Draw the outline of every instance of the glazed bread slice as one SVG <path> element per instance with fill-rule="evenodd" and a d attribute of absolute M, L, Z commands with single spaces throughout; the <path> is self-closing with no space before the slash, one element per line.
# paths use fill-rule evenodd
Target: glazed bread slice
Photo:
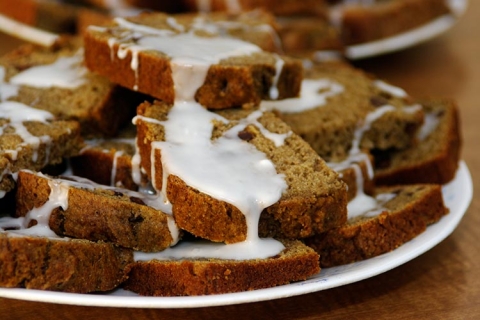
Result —
<path fill-rule="evenodd" d="M 378 206 L 370 211 L 350 218 L 345 225 L 328 231 L 322 234 L 306 239 L 305 243 L 316 251 L 320 256 L 320 263 L 322 267 L 329 267 L 346 264 L 370 258 L 393 250 L 422 233 L 428 225 L 436 222 L 443 216 L 448 213 L 448 209 L 444 206 L 440 185 L 414 185 L 376 188 L 375 196 L 378 202 Z"/>
<path fill-rule="evenodd" d="M 105 76 L 115 83 L 145 93 L 169 103 L 178 100 L 196 101 L 208 108 L 217 109 L 257 104 L 263 99 L 279 99 L 298 96 L 303 72 L 301 61 L 271 53 L 264 52 L 256 45 L 244 39 L 258 39 L 258 34 L 247 25 L 244 29 L 236 28 L 242 34 L 230 33 L 228 27 L 233 21 L 209 21 L 200 16 L 192 20 L 158 13 L 144 14 L 124 19 L 117 18 L 107 27 L 91 27 L 84 33 L 86 66 L 91 70 Z M 243 25 L 240 21 L 233 25 Z"/>
<path fill-rule="evenodd" d="M 320 271 L 317 254 L 299 241 L 291 240 L 282 241 L 286 248 L 279 254 L 271 258 L 250 260 L 194 259 L 137 261 L 129 266 L 128 280 L 124 283 L 124 288 L 146 296 L 193 296 L 247 291 L 287 284 L 295 281 L 304 280 Z"/>
<path fill-rule="evenodd" d="M 0 102 L 0 198 L 15 188 L 15 177 L 17 172 L 22 169 L 40 170 L 48 165 L 61 163 L 64 157 L 68 157 L 77 154 L 84 144 L 80 134 L 80 127 L 77 121 L 66 121 L 56 120 L 51 114 L 14 102 Z"/>
<path fill-rule="evenodd" d="M 377 0 L 370 4 L 354 3 L 346 1 L 334 1 L 338 3 L 330 8 L 331 23 L 336 26 L 341 30 L 342 39 L 346 45 L 351 45 L 369 42 L 396 35 L 410 30 L 423 25 L 443 15 L 451 13 L 451 9 L 446 0 L 393 0 L 381 1 Z"/>
<path fill-rule="evenodd" d="M 104 291 L 112 290 L 122 283 L 127 277 L 126 266 L 133 262 L 133 254 L 131 250 L 114 246 L 108 243 L 71 239 L 62 239 L 19 235 L 12 232 L 0 232 L 0 266 L 2 271 L 0 275 L 0 287 L 34 289 L 80 293 Z"/>
<path fill-rule="evenodd" d="M 404 91 L 385 82 L 374 78 L 346 63 L 337 62 L 333 63 L 326 62 L 322 63 L 313 63 L 305 69 L 305 76 L 300 97 L 281 101 L 262 102 L 261 107 L 270 110 L 275 110 L 282 120 L 286 122 L 292 129 L 296 133 L 312 146 L 322 158 L 329 162 L 336 162 L 343 161 L 356 151 L 377 149 L 381 150 L 392 149 L 403 149 L 413 144 L 415 140 L 415 133 L 422 124 L 424 119 L 424 113 L 419 103 L 415 101 Z"/>
<path fill-rule="evenodd" d="M 277 173 L 283 175 L 287 188 L 280 196 L 280 200 L 261 211 L 259 225 L 259 235 L 263 237 L 274 237 L 301 238 L 322 232 L 344 223 L 346 216 L 347 194 L 345 184 L 338 179 L 338 175 L 326 165 L 324 161 L 298 136 L 290 132 L 290 128 L 273 114 L 267 112 L 258 114 L 258 119 L 241 130 L 238 134 L 239 143 L 247 143 L 266 156 L 266 161 L 271 161 Z M 210 195 L 190 186 L 178 175 L 168 174 L 165 194 L 173 206 L 173 214 L 178 227 L 198 236 L 214 241 L 232 243 L 246 240 L 247 224 L 244 214 L 232 204 L 217 199 Z M 162 190 L 164 181 L 162 150 L 153 145 L 166 139 L 164 127 L 160 121 L 168 120 L 172 105 L 157 101 L 152 104 L 145 102 L 137 108 L 137 141 L 141 165 L 158 191 Z M 213 131 L 209 135 L 214 144 L 227 130 L 244 121 L 259 111 L 236 109 L 217 111 L 215 116 L 221 116 L 223 120 L 214 121 Z M 268 136 L 274 134 L 284 136 L 283 144 L 276 146 Z M 221 163 L 222 169 L 228 170 L 230 163 Z M 192 155 L 193 165 L 200 166 Z"/>
<path fill-rule="evenodd" d="M 111 136 L 116 134 L 118 129 L 126 123 L 135 113 L 135 107 L 146 98 L 142 95 L 120 87 L 113 84 L 105 78 L 90 72 L 83 66 L 82 43 L 80 38 L 62 38 L 51 48 L 47 48 L 28 44 L 20 47 L 0 58 L 0 66 L 4 71 L 4 82 L 8 85 L 14 85 L 18 88 L 16 94 L 10 96 L 7 100 L 20 102 L 50 112 L 60 119 L 65 120 L 75 120 L 80 122 L 83 136 Z M 43 72 L 38 68 L 44 68 Z"/>
<path fill-rule="evenodd" d="M 18 178 L 18 186 L 16 196 L 16 215 L 20 217 L 27 216 L 35 207 L 39 210 L 53 206 L 46 214 L 50 214 L 49 221 L 49 226 L 57 235 L 89 240 L 111 242 L 124 247 L 145 251 L 159 251 L 165 249 L 177 241 L 178 237 L 170 219 L 169 215 L 146 204 L 147 199 L 139 193 L 121 189 L 107 188 L 84 180 L 76 181 L 72 179 L 56 179 L 26 171 L 20 171 Z M 57 199 L 55 196 L 64 191 L 64 198 Z M 65 203 L 65 207 L 57 202 L 63 199 Z"/>
<path fill-rule="evenodd" d="M 381 151 L 375 152 L 375 184 L 382 185 L 425 183 L 432 183 L 445 184 L 454 178 L 459 163 L 462 140 L 461 138 L 458 109 L 454 102 L 446 99 L 431 99 L 423 103 L 427 121 L 419 133 L 419 142 L 412 147 L 399 151 Z"/>

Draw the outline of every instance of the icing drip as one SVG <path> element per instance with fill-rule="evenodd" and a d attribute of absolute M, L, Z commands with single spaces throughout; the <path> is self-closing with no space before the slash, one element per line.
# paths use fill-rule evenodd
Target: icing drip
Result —
<path fill-rule="evenodd" d="M 60 181 L 49 180 L 48 183 L 50 190 L 49 199 L 40 207 L 36 207 L 31 210 L 23 217 L 16 218 L 6 217 L 0 219 L 0 231 L 7 231 L 12 234 L 36 236 L 55 238 L 59 237 L 50 229 L 49 224 L 50 215 L 53 210 L 59 207 L 66 211 L 68 207 L 68 198 L 69 186 Z M 36 225 L 30 226 L 33 221 L 35 221 Z"/>
<path fill-rule="evenodd" d="M 110 182 L 111 187 L 112 186 L 116 186 L 116 182 L 115 184 L 116 179 L 117 167 L 118 158 L 123 155 L 124 155 L 124 152 L 120 150 L 114 153 L 113 161 L 112 166 Z"/>
<path fill-rule="evenodd" d="M 0 133 L 4 135 L 4 130 L 8 127 L 15 129 L 15 133 L 22 138 L 23 142 L 17 145 L 16 149 L 2 150 L 3 153 L 9 154 L 12 160 L 16 160 L 19 151 L 23 148 L 28 145 L 34 149 L 34 153 L 32 157 L 32 161 L 36 162 L 38 157 L 38 149 L 41 143 L 48 145 L 52 139 L 48 136 L 35 136 L 30 133 L 24 125 L 23 122 L 28 121 L 37 121 L 47 123 L 48 120 L 53 119 L 53 115 L 46 111 L 29 107 L 21 103 L 10 101 L 3 102 L 0 102 L 0 118 L 10 120 L 0 128 Z"/>
<path fill-rule="evenodd" d="M 164 251 L 152 253 L 134 251 L 134 261 L 165 260 L 195 259 L 209 257 L 207 258 L 228 259 L 240 260 L 259 259 L 265 259 L 272 256 L 270 251 L 259 250 L 257 242 L 246 241 L 228 245 L 204 241 L 194 242 L 188 242 L 184 241 L 179 243 L 174 247 L 168 248 Z M 268 246 L 277 247 L 281 250 L 283 245 L 279 242 L 273 239 L 261 239 L 263 247 Z"/>
<path fill-rule="evenodd" d="M 6 71 L 4 67 L 0 65 L 0 102 L 8 100 L 10 98 L 18 95 L 18 90 L 19 90 L 18 86 L 10 84 L 6 82 L 5 81 L 6 75 Z"/>
<path fill-rule="evenodd" d="M 234 138 L 238 137 L 238 133 L 244 129 L 247 125 L 252 124 L 256 126 L 266 138 L 270 139 L 275 145 L 277 147 L 284 145 L 285 139 L 289 137 L 292 133 L 291 131 L 287 133 L 283 134 L 279 134 L 273 133 L 267 130 L 258 120 L 263 114 L 261 111 L 254 111 L 246 118 L 240 120 L 238 124 L 226 132 L 225 132 L 224 136 L 228 138 L 234 139 Z"/>
<path fill-rule="evenodd" d="M 445 0 L 446 5 L 450 8 L 450 10 L 454 15 L 458 17 L 464 14 L 466 10 L 468 5 L 468 1 L 466 0 Z"/>
<path fill-rule="evenodd" d="M 269 93 L 270 99 L 274 100 L 278 99 L 279 95 L 278 86 L 277 88 L 278 83 L 281 73 L 284 63 L 284 62 L 281 58 L 277 56 L 276 58 L 276 62 L 275 66 L 276 70 L 275 75 L 273 79 L 272 84 L 269 90 Z"/>
<path fill-rule="evenodd" d="M 17 231 L 23 234 L 51 237 L 56 237 L 55 233 L 50 229 L 49 224 L 50 216 L 53 210 L 59 207 L 64 210 L 68 210 L 68 198 L 69 186 L 61 181 L 57 181 L 49 180 L 48 183 L 50 189 L 50 193 L 48 201 L 38 208 L 34 208 L 24 217 L 23 230 Z M 34 220 L 38 223 L 32 227 L 28 227 L 32 220 Z"/>
<path fill-rule="evenodd" d="M 438 126 L 440 122 L 440 118 L 436 114 L 432 113 L 426 113 L 425 116 L 423 125 L 420 128 L 417 134 L 417 138 L 421 141 L 425 140 L 429 135 L 435 131 Z"/>
<path fill-rule="evenodd" d="M 166 194 L 166 179 L 170 174 L 178 176 L 188 185 L 219 200 L 232 204 L 245 215 L 247 222 L 247 241 L 238 244 L 230 245 L 221 244 L 202 246 L 201 255 L 205 257 L 219 257 L 220 251 L 232 251 L 228 248 L 239 248 L 237 259 L 244 259 L 252 256 L 259 257 L 267 257 L 277 254 L 284 248 L 281 243 L 270 239 L 259 239 L 258 234 L 258 224 L 260 215 L 263 209 L 277 202 L 287 186 L 282 175 L 276 173 L 273 163 L 262 153 L 250 144 L 238 138 L 238 133 L 251 123 L 259 125 L 257 120 L 262 112 L 254 112 L 247 119 L 243 120 L 220 137 L 212 141 L 211 136 L 213 128 L 213 121 L 228 123 L 226 119 L 205 109 L 196 102 L 176 101 L 169 113 L 167 121 L 160 121 L 143 117 L 140 119 L 163 125 L 165 132 L 165 141 L 158 141 L 152 142 L 152 163 L 155 161 L 155 150 L 160 149 L 162 156 L 163 175 L 162 194 Z M 195 159 L 195 166 L 191 166 L 191 159 Z M 156 175 L 152 165 L 152 176 Z M 187 250 L 199 251 L 200 250 L 191 248 Z"/>
<path fill-rule="evenodd" d="M 401 98 L 405 98 L 408 96 L 407 94 L 402 88 L 396 87 L 385 82 L 380 80 L 375 80 L 374 82 L 373 80 L 373 85 L 379 89 L 390 94 L 395 97 Z"/>
<path fill-rule="evenodd" d="M 10 78 L 10 83 L 18 85 L 22 85 L 43 88 L 58 87 L 63 88 L 74 89 L 84 84 L 86 81 L 85 75 L 87 74 L 87 69 L 82 64 L 82 54 L 80 52 L 70 57 L 65 57 L 59 58 L 54 62 L 50 64 L 34 66 L 23 71 Z"/>
<path fill-rule="evenodd" d="M 327 79 L 303 79 L 300 95 L 298 98 L 292 98 L 275 101 L 262 101 L 260 107 L 263 110 L 277 110 L 283 113 L 297 113 L 320 107 L 326 104 L 328 98 L 339 94 L 343 92 L 344 88 L 342 85 Z"/>
<path fill-rule="evenodd" d="M 362 171 L 358 163 L 363 162 L 367 165 L 367 172 L 369 179 L 373 178 L 373 168 L 370 160 L 368 156 L 361 152 L 360 145 L 364 133 L 370 130 L 372 123 L 374 122 L 386 113 L 395 110 L 394 106 L 385 105 L 370 113 L 365 117 L 363 125 L 357 128 L 354 133 L 354 138 L 352 142 L 352 146 L 346 159 L 337 163 L 327 163 L 330 167 L 336 171 L 340 171 L 350 167 L 355 171 L 356 183 L 357 192 L 354 199 L 349 202 L 347 207 L 348 219 L 354 218 L 355 217 L 380 208 L 378 200 L 369 196 L 364 193 L 364 180 Z"/>

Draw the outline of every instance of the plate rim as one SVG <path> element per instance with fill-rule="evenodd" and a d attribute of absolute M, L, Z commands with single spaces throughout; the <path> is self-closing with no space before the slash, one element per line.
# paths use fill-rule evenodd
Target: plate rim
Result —
<path fill-rule="evenodd" d="M 463 7 L 463 10 L 453 13 L 444 14 L 429 22 L 418 27 L 414 28 L 393 36 L 365 43 L 347 46 L 345 50 L 345 56 L 351 60 L 356 60 L 373 57 L 402 50 L 423 43 L 436 37 L 442 34 L 454 26 L 465 12 L 468 5 L 468 0 L 455 0 L 460 2 L 459 6 Z"/>
<path fill-rule="evenodd" d="M 29 301 L 59 304 L 98 307 L 139 308 L 189 308 L 222 306 L 279 299 L 317 292 L 353 283 L 373 277 L 397 267 L 419 256 L 429 250 L 449 236 L 456 228 L 465 214 L 473 198 L 473 184 L 471 174 L 465 162 L 461 160 L 456 175 L 453 181 L 443 186 L 442 188 L 453 188 L 457 184 L 461 183 L 462 191 L 461 201 L 455 204 L 455 211 L 442 218 L 439 222 L 428 227 L 426 231 L 407 243 L 391 252 L 369 259 L 351 264 L 332 268 L 324 268 L 321 273 L 304 281 L 276 287 L 243 292 L 213 295 L 186 297 L 145 297 L 120 289 L 115 290 L 115 294 L 108 295 L 100 293 L 80 294 L 17 288 L 0 288 L 0 297 Z M 435 237 L 416 246 L 414 242 L 421 242 L 417 239 L 427 236 L 427 230 L 438 229 Z M 400 258 L 391 259 L 391 257 L 400 254 Z M 333 280 L 329 277 L 331 272 L 335 276 Z M 373 270 L 368 266 L 377 264 Z M 358 268 L 359 265 L 366 265 L 366 267 Z M 342 273 L 342 269 L 349 272 Z"/>

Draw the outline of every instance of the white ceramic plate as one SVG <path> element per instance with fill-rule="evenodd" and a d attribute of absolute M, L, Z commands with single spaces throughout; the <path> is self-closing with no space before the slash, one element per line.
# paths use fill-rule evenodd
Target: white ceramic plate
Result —
<path fill-rule="evenodd" d="M 425 232 L 392 252 L 360 262 L 338 267 L 322 269 L 321 273 L 304 281 L 277 287 L 246 292 L 228 294 L 192 297 L 142 297 L 130 292 L 119 289 L 106 294 L 78 294 L 50 292 L 35 290 L 0 288 L 0 297 L 42 302 L 89 306 L 152 308 L 186 308 L 227 305 L 276 299 L 310 293 L 344 285 L 359 281 L 385 272 L 413 259 L 430 249 L 450 235 L 459 223 L 471 202 L 473 191 L 471 176 L 465 163 L 461 161 L 459 169 L 454 180 L 443 187 L 444 202 L 450 209 L 450 213 L 435 224 L 428 227 Z"/>
<path fill-rule="evenodd" d="M 450 29 L 465 12 L 468 4 L 468 0 L 448 0 L 451 4 L 454 13 L 452 14 L 442 16 L 422 26 L 400 34 L 398 35 L 372 42 L 349 46 L 346 50 L 346 57 L 353 60 L 376 56 L 400 50 L 411 47 L 436 37 Z"/>

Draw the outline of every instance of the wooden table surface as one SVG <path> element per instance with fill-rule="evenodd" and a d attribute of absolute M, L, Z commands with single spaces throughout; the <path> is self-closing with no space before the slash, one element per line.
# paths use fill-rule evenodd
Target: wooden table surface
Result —
<path fill-rule="evenodd" d="M 401 52 L 357 62 L 355 64 L 405 89 L 415 96 L 443 96 L 456 98 L 460 107 L 464 141 L 463 158 L 467 164 L 473 177 L 474 189 L 474 198 L 465 216 L 451 236 L 429 251 L 417 258 L 390 271 L 369 279 L 345 286 L 306 295 L 263 302 L 219 307 L 187 309 L 140 309 L 87 307 L 30 302 L 0 298 L 0 319 L 7 319 L 123 319 L 285 319 L 318 319 L 322 318 L 337 319 L 371 319 L 375 317 L 379 319 L 480 319 L 480 150 L 479 143 L 480 131 L 480 0 L 471 0 L 468 12 L 456 26 L 445 34 L 427 43 Z M 0 54 L 19 43 L 10 38 L 0 35 Z"/>

